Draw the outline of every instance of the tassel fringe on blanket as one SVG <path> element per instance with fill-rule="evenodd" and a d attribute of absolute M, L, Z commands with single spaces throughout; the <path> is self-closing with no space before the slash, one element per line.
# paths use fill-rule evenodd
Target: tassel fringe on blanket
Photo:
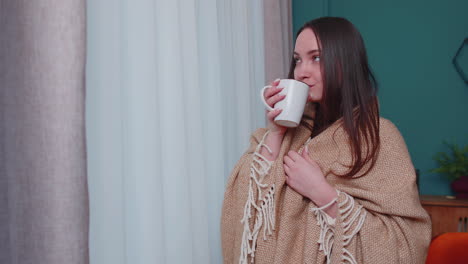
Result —
<path fill-rule="evenodd" d="M 250 170 L 249 188 L 248 193 L 248 198 L 244 207 L 244 214 L 241 222 L 244 226 L 242 238 L 241 252 L 239 262 L 241 264 L 247 264 L 248 255 L 250 255 L 252 264 L 254 259 L 257 239 L 260 230 L 263 226 L 263 240 L 267 239 L 267 234 L 271 235 L 274 229 L 275 223 L 275 206 L 274 201 L 275 187 L 273 183 L 265 194 L 268 185 L 263 183 L 265 177 L 271 168 L 272 162 L 270 161 L 260 154 L 261 147 L 265 147 L 270 153 L 272 153 L 271 149 L 263 142 L 268 134 L 268 132 L 265 134 L 255 150 Z M 256 218 L 254 224 L 252 231 L 249 225 L 249 221 L 252 217 L 252 206 L 256 212 Z M 254 197 L 254 188 L 257 188 L 258 197 Z"/>
<path fill-rule="evenodd" d="M 263 239 L 267 240 L 267 235 L 271 235 L 274 230 L 275 222 L 275 206 L 274 202 L 275 188 L 273 184 L 268 188 L 268 184 L 263 183 L 265 176 L 268 175 L 272 162 L 259 153 L 263 146 L 271 153 L 271 149 L 264 143 L 265 139 L 268 134 L 267 131 L 253 153 L 253 158 L 250 169 L 250 176 L 249 183 L 248 198 L 244 207 L 244 214 L 241 222 L 244 226 L 239 264 L 247 264 L 249 255 L 252 263 L 254 262 L 256 246 L 258 235 L 263 227 Z M 358 233 L 362 226 L 366 216 L 366 212 L 361 205 L 356 206 L 353 198 L 349 195 L 343 192 L 337 191 L 338 196 L 325 206 L 318 208 L 312 208 L 317 220 L 317 225 L 320 225 L 321 230 L 318 242 L 320 246 L 319 250 L 323 252 L 326 257 L 327 264 L 331 264 L 330 260 L 334 242 L 334 236 L 335 220 L 326 214 L 324 210 L 336 203 L 340 195 L 344 195 L 344 201 L 338 204 L 339 216 L 343 219 L 342 223 L 345 233 L 343 245 L 342 259 L 343 263 L 357 264 L 355 257 L 345 248 L 349 244 L 354 236 Z M 252 217 L 252 210 L 256 210 L 256 217 L 252 230 L 249 225 L 249 221 Z M 257 188 L 257 196 L 254 195 L 254 188 Z"/>
<path fill-rule="evenodd" d="M 345 247 L 348 246 L 352 239 L 361 229 L 367 214 L 362 205 L 360 205 L 355 208 L 355 201 L 351 196 L 343 192 L 337 191 L 338 197 L 334 199 L 329 203 L 322 207 L 318 208 L 312 208 L 312 210 L 315 214 L 317 219 L 317 223 L 321 228 L 321 230 L 318 242 L 320 246 L 319 250 L 323 251 L 324 255 L 326 256 L 327 264 L 331 263 L 330 259 L 334 241 L 334 231 L 335 219 L 331 220 L 331 217 L 326 214 L 324 210 L 333 205 L 338 199 L 339 195 L 344 195 L 344 201 L 338 204 L 340 217 L 343 219 L 342 223 L 345 233 L 343 242 L 342 263 L 346 263 L 357 264 L 357 263 L 354 257 Z M 350 228 L 354 226 L 354 229 Z"/>

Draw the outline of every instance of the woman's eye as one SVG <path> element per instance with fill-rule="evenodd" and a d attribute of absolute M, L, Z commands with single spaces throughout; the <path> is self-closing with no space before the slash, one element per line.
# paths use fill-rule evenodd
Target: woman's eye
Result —
<path fill-rule="evenodd" d="M 320 56 L 313 56 L 313 60 L 317 62 L 321 61 L 320 60 Z"/>
<path fill-rule="evenodd" d="M 295 59 L 294 57 L 294 61 L 296 64 L 300 62 L 300 58 L 296 57 Z"/>

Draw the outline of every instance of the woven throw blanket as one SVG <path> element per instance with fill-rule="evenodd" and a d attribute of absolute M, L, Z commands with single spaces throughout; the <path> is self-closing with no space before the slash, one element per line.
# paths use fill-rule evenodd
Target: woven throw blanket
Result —
<path fill-rule="evenodd" d="M 431 236 L 431 225 L 429 216 L 421 206 L 417 190 L 415 171 L 403 138 L 396 127 L 388 120 L 381 118 L 380 123 L 381 146 L 375 166 L 365 175 L 358 174 L 350 178 L 337 176 L 347 171 L 353 159 L 347 136 L 339 121 L 309 141 L 311 132 L 303 126 L 288 131 L 283 140 L 278 159 L 273 162 L 266 160 L 260 153 L 260 147 L 269 148 L 263 142 L 268 132 L 266 129 L 259 129 L 252 134 L 250 146 L 234 168 L 227 183 L 222 210 L 221 228 L 224 263 L 334 263 L 388 263 L 392 264 L 401 263 L 415 264 L 424 263 Z M 321 209 L 308 199 L 297 193 L 286 184 L 283 168 L 283 157 L 290 150 L 301 151 L 306 141 L 311 158 L 318 162 L 328 182 L 336 188 L 338 195 L 337 202 L 339 210 L 336 219 L 332 219 Z"/>

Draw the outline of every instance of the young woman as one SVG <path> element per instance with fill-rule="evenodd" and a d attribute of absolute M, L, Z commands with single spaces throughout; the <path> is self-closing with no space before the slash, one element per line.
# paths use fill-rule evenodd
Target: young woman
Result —
<path fill-rule="evenodd" d="M 288 129 L 272 122 L 282 109 L 267 112 L 268 127 L 253 132 L 250 147 L 242 157 L 234 169 L 226 188 L 222 217 L 222 242 L 224 263 L 424 263 L 431 236 L 430 218 L 420 204 L 415 179 L 415 171 L 404 141 L 397 128 L 389 121 L 380 117 L 377 99 L 377 84 L 370 70 L 362 37 L 355 27 L 344 18 L 325 17 L 308 22 L 298 31 L 289 77 L 304 82 L 310 87 L 308 101 L 300 127 Z M 278 81 L 274 81 L 265 93 L 266 102 L 272 107 L 283 98 L 279 93 Z"/>

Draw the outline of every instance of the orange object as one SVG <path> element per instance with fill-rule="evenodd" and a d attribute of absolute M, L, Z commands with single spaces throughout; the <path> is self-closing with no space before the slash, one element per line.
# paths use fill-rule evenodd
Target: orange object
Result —
<path fill-rule="evenodd" d="M 429 248 L 428 255 L 426 260 L 426 264 L 468 264 L 468 232 L 455 232 L 453 233 L 445 233 L 441 235 L 434 238 L 431 243 Z"/>

